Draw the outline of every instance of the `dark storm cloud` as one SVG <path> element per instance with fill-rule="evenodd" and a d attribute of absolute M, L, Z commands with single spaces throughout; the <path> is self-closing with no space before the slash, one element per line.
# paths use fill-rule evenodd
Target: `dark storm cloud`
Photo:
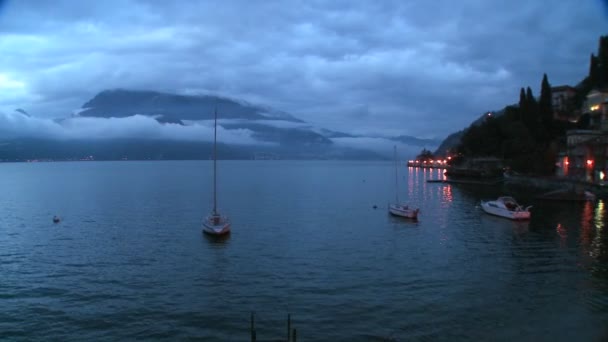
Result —
<path fill-rule="evenodd" d="M 101 90 L 108 88 L 136 88 L 188 93 L 213 93 L 269 105 L 289 112 L 315 125 L 349 132 L 394 135 L 407 134 L 425 137 L 442 137 L 467 125 L 481 113 L 517 101 L 519 87 L 530 85 L 537 93 L 543 72 L 548 73 L 551 84 L 576 84 L 587 72 L 589 54 L 597 49 L 597 40 L 606 26 L 606 18 L 600 1 L 448 1 L 217 1 L 112 1 L 8 1 L 0 14 L 0 107 L 7 112 L 22 106 L 37 116 L 61 116 L 69 114 Z"/>

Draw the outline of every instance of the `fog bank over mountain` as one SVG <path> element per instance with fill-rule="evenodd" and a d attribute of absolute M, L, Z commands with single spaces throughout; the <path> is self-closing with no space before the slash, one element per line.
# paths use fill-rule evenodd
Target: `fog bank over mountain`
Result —
<path fill-rule="evenodd" d="M 218 115 L 218 141 L 236 151 L 233 155 L 244 156 L 257 153 L 272 153 L 281 158 L 292 158 L 371 159 L 391 158 L 393 146 L 398 146 L 402 154 L 411 156 L 423 148 L 432 148 L 438 145 L 438 141 L 407 136 L 389 137 L 373 135 L 356 135 L 315 126 L 280 110 L 231 99 L 207 95 L 180 95 L 150 91 L 138 91 L 119 89 L 102 92 L 64 118 L 50 119 L 30 114 L 23 110 L 0 114 L 0 132 L 5 143 L 18 139 L 21 143 L 26 139 L 49 140 L 78 143 L 88 140 L 87 146 L 94 146 L 93 142 L 102 142 L 107 145 L 108 140 L 119 140 L 139 145 L 143 141 L 154 141 L 208 143 L 213 141 L 213 118 L 216 111 Z M 198 147 L 205 149 L 210 146 L 202 145 Z M 158 147 L 163 144 L 153 144 Z M 46 157 L 41 153 L 40 158 Z"/>

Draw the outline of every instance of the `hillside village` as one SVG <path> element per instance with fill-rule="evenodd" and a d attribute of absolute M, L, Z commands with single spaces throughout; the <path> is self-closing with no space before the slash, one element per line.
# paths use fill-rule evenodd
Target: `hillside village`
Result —
<path fill-rule="evenodd" d="M 462 132 L 459 141 L 453 137 L 448 137 L 456 142 L 449 148 L 437 150 L 435 159 L 448 160 L 451 168 L 474 167 L 476 160 L 494 160 L 494 167 L 509 170 L 516 174 L 540 176 L 554 176 L 564 179 L 602 184 L 608 180 L 608 35 L 599 38 L 599 52 L 591 55 L 588 75 L 578 85 L 567 85 L 551 86 L 545 73 L 542 80 L 540 96 L 535 98 L 530 87 L 521 89 L 519 103 L 505 108 L 497 113 L 489 112 Z M 421 160 L 431 158 L 426 150 L 417 159 Z"/>

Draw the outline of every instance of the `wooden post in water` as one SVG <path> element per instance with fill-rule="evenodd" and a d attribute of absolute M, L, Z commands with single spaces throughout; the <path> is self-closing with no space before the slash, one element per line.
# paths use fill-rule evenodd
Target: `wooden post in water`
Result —
<path fill-rule="evenodd" d="M 293 337 L 292 342 L 296 342 L 297 341 L 297 337 L 296 330 L 294 327 L 293 332 Z"/>
<path fill-rule="evenodd" d="M 290 314 L 288 314 L 287 321 L 287 342 L 290 342 L 291 340 L 290 335 L 291 329 L 291 325 Z"/>

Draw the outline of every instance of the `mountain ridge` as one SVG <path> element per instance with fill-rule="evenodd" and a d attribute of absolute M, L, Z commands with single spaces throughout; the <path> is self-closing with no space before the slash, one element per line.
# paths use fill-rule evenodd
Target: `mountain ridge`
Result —
<path fill-rule="evenodd" d="M 21 133 L 13 127 L 5 128 L 7 134 L 0 134 L 0 143 L 4 147 L 0 151 L 0 159 L 10 155 L 10 159 L 80 158 L 82 154 L 89 155 L 97 153 L 104 159 L 118 157 L 121 153 L 111 153 L 110 148 L 129 152 L 119 158 L 136 159 L 162 158 L 185 159 L 201 157 L 200 153 L 178 151 L 177 145 L 189 149 L 208 150 L 210 124 L 217 109 L 219 116 L 218 127 L 224 130 L 219 142 L 228 147 L 231 157 L 247 158 L 254 153 L 272 153 L 283 159 L 388 159 L 394 144 L 402 144 L 407 154 L 411 156 L 421 149 L 437 146 L 439 141 L 403 135 L 390 136 L 353 134 L 317 127 L 288 113 L 267 106 L 251 104 L 245 101 L 213 95 L 182 95 L 150 90 L 130 90 L 119 88 L 101 91 L 67 117 L 48 120 L 27 116 L 22 109 L 14 113 L 28 119 L 19 121 L 24 125 Z M 48 131 L 34 134 L 40 126 Z M 23 139 L 37 140 L 36 145 Z M 172 153 L 160 153 L 166 148 Z M 115 139 L 116 143 L 108 142 Z"/>

